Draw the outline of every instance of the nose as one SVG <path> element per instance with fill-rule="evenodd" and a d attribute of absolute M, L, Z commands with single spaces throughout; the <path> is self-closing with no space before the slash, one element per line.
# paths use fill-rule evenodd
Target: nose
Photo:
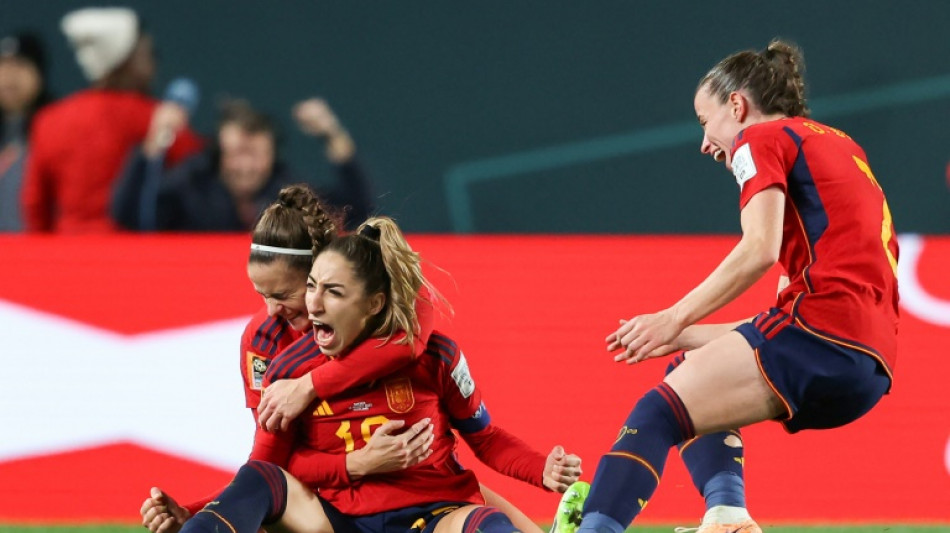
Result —
<path fill-rule="evenodd" d="M 318 290 L 311 290 L 313 291 L 308 291 L 305 297 L 305 302 L 309 315 L 315 315 L 323 311 L 322 298 Z"/>
<path fill-rule="evenodd" d="M 708 137 L 704 135 L 701 145 L 701 153 L 706 154 L 712 154 L 714 150 L 713 144 L 709 141 Z"/>
<path fill-rule="evenodd" d="M 280 314 L 283 309 L 283 305 L 270 298 L 266 298 L 265 302 L 267 310 L 269 316 L 275 316 Z"/>

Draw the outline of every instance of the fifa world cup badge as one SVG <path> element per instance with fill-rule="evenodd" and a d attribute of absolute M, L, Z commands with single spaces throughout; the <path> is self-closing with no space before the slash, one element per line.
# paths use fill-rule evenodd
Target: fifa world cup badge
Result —
<path fill-rule="evenodd" d="M 261 390 L 262 388 L 263 380 L 268 366 L 269 360 L 259 355 L 252 352 L 247 352 L 248 364 L 248 380 L 252 390 Z"/>

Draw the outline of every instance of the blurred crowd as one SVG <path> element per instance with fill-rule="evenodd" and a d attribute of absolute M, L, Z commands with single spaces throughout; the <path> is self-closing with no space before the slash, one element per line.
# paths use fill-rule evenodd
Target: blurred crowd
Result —
<path fill-rule="evenodd" d="M 0 39 L 0 232 L 106 233 L 120 231 L 250 231 L 263 208 L 275 201 L 279 190 L 289 184 L 312 181 L 295 173 L 281 158 L 275 121 L 244 100 L 231 98 L 219 103 L 217 129 L 205 137 L 195 132 L 188 122 L 199 104 L 198 88 L 189 79 L 174 79 L 160 98 L 151 94 L 156 65 L 152 39 L 134 10 L 125 8 L 85 8 L 65 14 L 59 25 L 89 86 L 56 100 L 48 92 L 46 47 L 36 33 L 23 30 Z M 355 142 L 326 101 L 315 97 L 292 105 L 291 112 L 302 133 L 320 142 L 336 174 L 331 186 L 316 189 L 323 200 L 340 211 L 348 223 L 361 221 L 375 211 L 372 186 L 358 160 Z"/>

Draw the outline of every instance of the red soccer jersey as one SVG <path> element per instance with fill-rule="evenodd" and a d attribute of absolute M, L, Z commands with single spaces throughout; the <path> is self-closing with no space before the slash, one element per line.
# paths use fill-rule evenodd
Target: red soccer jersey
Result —
<path fill-rule="evenodd" d="M 275 435 L 258 431 L 253 458 L 271 460 L 285 467 L 302 481 L 319 491 L 319 495 L 346 514 L 363 515 L 441 501 L 484 503 L 475 475 L 458 464 L 454 453 L 457 441 L 452 429 L 457 430 L 485 463 L 503 473 L 541 487 L 545 457 L 492 423 L 464 356 L 452 340 L 438 333 L 433 333 L 424 354 L 413 364 L 370 384 L 315 403 L 313 411 L 300 417 L 300 426 L 294 431 Z M 436 437 L 431 447 L 432 455 L 422 463 L 404 471 L 371 475 L 355 482 L 349 480 L 345 470 L 345 454 L 363 447 L 376 429 L 388 420 L 402 419 L 408 426 L 426 417 L 432 420 Z M 265 378 L 265 384 L 277 379 L 297 377 L 327 362 L 310 335 L 294 344 L 273 361 Z M 293 459 L 285 459 L 293 448 Z"/>
<path fill-rule="evenodd" d="M 269 316 L 266 307 L 255 314 L 246 326 L 241 338 L 240 347 L 240 365 L 246 400 L 246 407 L 256 410 L 260 403 L 263 387 L 263 380 L 265 372 L 271 360 L 284 349 L 289 346 L 307 332 L 296 332 L 285 319 L 277 316 Z"/>
<path fill-rule="evenodd" d="M 740 188 L 740 207 L 744 207 L 754 194 L 772 186 L 779 186 L 786 194 L 783 241 L 779 260 L 791 282 L 778 296 L 778 306 L 790 313 L 801 327 L 828 340 L 857 349 L 879 360 L 890 374 L 896 360 L 896 342 L 898 319 L 898 295 L 896 273 L 898 249 L 890 213 L 882 190 L 870 169 L 864 151 L 848 136 L 841 131 L 802 117 L 794 117 L 749 126 L 737 136 L 733 149 L 733 170 Z"/>
<path fill-rule="evenodd" d="M 416 352 L 422 352 L 432 331 L 434 309 L 427 291 L 423 291 L 421 298 L 417 299 L 416 309 L 420 330 L 411 346 L 390 342 L 383 344 L 377 339 L 371 339 L 359 345 L 346 358 L 338 358 L 312 369 L 311 378 L 318 396 L 329 398 L 352 387 L 390 373 L 414 361 Z M 255 420 L 262 396 L 264 375 L 272 359 L 305 335 L 312 340 L 311 330 L 297 333 L 283 318 L 270 316 L 265 307 L 252 317 L 242 335 L 240 347 L 240 365 L 247 406 L 251 409 Z M 340 484 L 349 482 L 345 464 L 345 454 L 326 455 L 312 451 L 301 454 L 299 464 L 323 484 Z M 251 459 L 265 460 L 286 466 L 291 449 L 289 442 L 273 441 L 270 435 L 258 430 L 254 448 L 250 455 Z M 193 514 L 214 498 L 221 490 L 189 503 L 184 506 Z M 391 341 L 397 341 L 405 335 L 400 332 Z"/>
<path fill-rule="evenodd" d="M 329 398 L 352 387 L 380 377 L 410 363 L 418 353 L 423 352 L 432 330 L 435 310 L 428 290 L 423 287 L 416 301 L 416 310 L 420 331 L 415 335 L 412 346 L 396 343 L 406 334 L 399 332 L 390 342 L 382 344 L 377 340 L 361 343 L 345 358 L 334 359 L 329 365 L 321 366 L 311 373 L 314 389 L 319 398 Z M 263 375 L 271 359 L 306 333 L 294 331 L 285 320 L 279 317 L 269 317 L 265 307 L 251 319 L 242 335 L 240 364 L 248 408 L 257 409 L 261 400 Z"/>
<path fill-rule="evenodd" d="M 159 101 L 134 92 L 90 89 L 82 91 L 44 108 L 36 117 L 30 139 L 30 152 L 24 177 L 22 196 L 25 227 L 30 231 L 50 231 L 68 233 L 107 232 L 117 230 L 108 212 L 113 184 L 130 150 L 143 141 L 147 134 L 153 112 Z M 187 129 L 178 134 L 167 155 L 168 162 L 172 164 L 199 149 L 202 143 L 194 133 Z"/>

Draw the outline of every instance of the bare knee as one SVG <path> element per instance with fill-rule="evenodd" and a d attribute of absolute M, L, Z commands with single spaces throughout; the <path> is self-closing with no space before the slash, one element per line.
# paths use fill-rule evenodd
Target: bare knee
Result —
<path fill-rule="evenodd" d="M 266 525 L 266 533 L 334 533 L 330 522 L 317 495 L 307 486 L 285 471 L 284 474 L 287 480 L 287 486 L 288 490 L 286 508 L 280 519 L 275 523 Z"/>
<path fill-rule="evenodd" d="M 455 510 L 451 512 L 437 523 L 433 533 L 459 533 L 463 531 L 466 520 L 471 513 L 484 506 L 476 505 L 468 505 Z"/>
<path fill-rule="evenodd" d="M 690 351 L 685 361 L 666 377 L 665 381 L 679 395 L 691 418 L 697 434 L 737 428 L 761 421 L 775 418 L 783 413 L 781 402 L 769 385 L 759 368 L 754 351 L 742 335 L 736 332 L 729 332 L 697 350 Z"/>

